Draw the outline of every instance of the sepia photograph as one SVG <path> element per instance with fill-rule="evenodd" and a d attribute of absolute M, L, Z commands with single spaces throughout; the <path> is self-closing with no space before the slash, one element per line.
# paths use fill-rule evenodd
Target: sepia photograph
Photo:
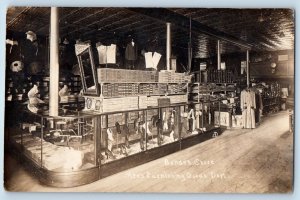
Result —
<path fill-rule="evenodd" d="M 11 6 L 6 9 L 5 65 L 4 162 L 4 189 L 10 192 L 99 192 L 142 193 L 294 193 L 294 127 L 295 71 L 295 10 L 287 8 L 246 8 L 130 7 L 33 7 Z"/>

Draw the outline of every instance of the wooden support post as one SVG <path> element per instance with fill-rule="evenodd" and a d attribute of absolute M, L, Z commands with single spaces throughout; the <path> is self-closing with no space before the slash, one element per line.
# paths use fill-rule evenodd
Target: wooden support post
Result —
<path fill-rule="evenodd" d="M 50 29 L 50 81 L 49 102 L 49 115 L 52 116 L 58 116 L 59 114 L 58 109 L 59 111 L 59 94 L 58 96 L 59 88 L 59 11 L 57 7 L 51 7 Z"/>
<path fill-rule="evenodd" d="M 166 41 L 167 39 L 166 44 L 166 64 L 167 70 L 170 70 L 171 66 L 170 64 L 171 52 L 171 23 L 166 23 Z"/>
<path fill-rule="evenodd" d="M 221 57 L 220 44 L 220 40 L 217 40 L 217 69 L 220 70 L 221 68 Z"/>
<path fill-rule="evenodd" d="M 250 77 L 249 62 L 249 50 L 247 50 L 246 53 L 246 63 L 247 77 L 247 87 L 251 86 L 250 85 Z"/>

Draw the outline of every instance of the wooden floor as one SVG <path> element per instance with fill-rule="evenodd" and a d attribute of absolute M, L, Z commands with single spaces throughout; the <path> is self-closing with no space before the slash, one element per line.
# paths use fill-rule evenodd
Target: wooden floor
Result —
<path fill-rule="evenodd" d="M 42 191 L 46 192 L 53 191 L 59 192 L 63 191 L 84 192 L 82 191 L 103 192 L 176 192 L 235 193 L 248 193 L 291 192 L 293 180 L 293 134 L 289 132 L 288 121 L 288 113 L 283 111 L 264 118 L 264 120 L 258 128 L 250 130 L 227 130 L 220 136 L 176 153 L 170 155 L 111 176 L 87 185 L 74 188 L 53 188 L 41 185 L 36 179 L 29 174 L 14 160 L 10 157 L 6 157 L 6 166 L 5 170 L 6 182 L 6 188 L 11 191 Z"/>

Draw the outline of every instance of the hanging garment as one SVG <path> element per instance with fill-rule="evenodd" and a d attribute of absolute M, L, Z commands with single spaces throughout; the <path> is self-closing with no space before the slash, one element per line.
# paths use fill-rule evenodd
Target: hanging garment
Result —
<path fill-rule="evenodd" d="M 163 128 L 164 132 L 166 130 L 168 130 L 168 125 L 167 121 L 166 112 L 164 112 L 163 115 Z"/>
<path fill-rule="evenodd" d="M 106 55 L 107 47 L 103 45 L 101 45 L 97 47 L 98 54 L 99 60 L 99 64 L 106 64 Z"/>
<path fill-rule="evenodd" d="M 116 45 L 114 44 L 109 45 L 111 46 L 107 46 L 107 53 L 106 51 L 107 61 L 106 59 L 107 63 L 111 64 L 115 64 L 116 62 Z"/>
<path fill-rule="evenodd" d="M 169 125 L 170 113 L 169 111 L 165 111 L 164 113 L 163 111 L 163 130 L 165 131 L 169 129 Z"/>
<path fill-rule="evenodd" d="M 130 148 L 129 139 L 129 137 L 130 133 L 129 128 L 127 124 L 125 124 L 123 128 L 123 132 L 125 133 L 125 144 L 126 148 Z"/>
<path fill-rule="evenodd" d="M 157 67 L 162 55 L 160 53 L 154 52 L 154 54 L 152 58 L 154 68 L 157 69 Z"/>
<path fill-rule="evenodd" d="M 151 129 L 150 125 L 149 127 L 150 123 L 149 122 L 145 122 L 142 126 L 143 129 L 148 136 L 152 136 L 152 132 L 150 131 Z"/>
<path fill-rule="evenodd" d="M 199 110 L 198 109 L 195 113 L 196 120 L 195 118 L 196 122 L 196 128 L 199 129 L 200 127 L 200 118 L 201 120 L 200 116 L 202 116 L 202 112 Z M 202 128 L 202 125 L 201 126 Z"/>
<path fill-rule="evenodd" d="M 143 152 L 145 149 L 145 145 L 146 135 L 146 131 L 143 127 L 143 122 L 140 122 L 139 125 L 138 131 L 140 135 L 140 148 Z"/>
<path fill-rule="evenodd" d="M 194 109 L 191 109 L 188 115 L 188 120 L 189 118 L 188 122 L 189 120 L 189 125 L 188 126 L 190 131 L 191 131 L 195 130 L 196 126 L 195 117 L 194 113 Z"/>
<path fill-rule="evenodd" d="M 248 90 L 243 90 L 241 93 L 241 100 L 240 100 L 242 112 L 243 120 L 243 124 L 244 128 L 255 128 L 255 113 L 256 105 L 255 96 L 255 92 Z"/>
<path fill-rule="evenodd" d="M 152 57 L 152 52 L 148 52 L 144 54 L 145 56 L 145 60 L 146 68 L 153 68 L 154 67 Z"/>
<path fill-rule="evenodd" d="M 112 44 L 108 46 L 103 45 L 99 45 L 97 48 L 99 60 L 99 64 L 115 64 L 116 62 L 116 45 L 114 44 Z"/>
<path fill-rule="evenodd" d="M 134 46 L 131 42 L 127 44 L 125 52 L 125 56 L 126 60 L 133 61 L 137 60 L 138 55 L 137 50 L 137 46 L 135 43 Z"/>
<path fill-rule="evenodd" d="M 122 133 L 120 124 L 118 123 L 120 122 L 115 122 L 115 125 L 117 133 L 120 134 Z"/>
<path fill-rule="evenodd" d="M 255 113 L 255 121 L 256 123 L 261 121 L 261 115 L 260 117 L 263 108 L 262 101 L 262 97 L 260 92 L 258 92 L 260 91 L 256 89 L 255 91 L 254 89 L 255 95 L 256 108 Z"/>
<path fill-rule="evenodd" d="M 158 115 L 153 115 L 151 118 L 153 128 L 154 127 L 158 127 L 158 122 L 159 118 Z"/>
<path fill-rule="evenodd" d="M 21 50 L 24 60 L 24 66 L 27 67 L 31 64 L 30 63 L 36 62 L 44 58 L 40 51 L 39 50 L 39 44 L 36 39 L 36 41 L 32 42 L 29 40 L 25 40 L 20 42 Z M 27 72 L 31 73 L 31 70 L 30 70 Z"/>
<path fill-rule="evenodd" d="M 109 128 L 107 130 L 107 136 L 108 142 L 107 140 L 108 145 L 107 149 L 110 151 L 112 151 L 113 142 L 114 142 L 112 130 Z"/>
<path fill-rule="evenodd" d="M 136 132 L 137 135 L 139 128 L 139 118 L 136 118 L 134 121 L 134 129 Z"/>
<path fill-rule="evenodd" d="M 21 49 L 19 45 L 18 46 L 18 41 L 14 41 L 14 40 L 7 39 L 6 42 L 6 62 L 8 66 L 10 63 L 10 69 L 14 72 L 21 72 L 24 67 L 24 65 L 22 61 Z"/>

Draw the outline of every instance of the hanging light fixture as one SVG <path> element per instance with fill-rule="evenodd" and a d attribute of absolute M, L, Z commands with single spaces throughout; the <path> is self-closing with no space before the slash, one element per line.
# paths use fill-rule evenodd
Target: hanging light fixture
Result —
<path fill-rule="evenodd" d="M 68 45 L 69 43 L 69 42 L 66 37 L 63 42 L 63 44 Z"/>
<path fill-rule="evenodd" d="M 285 35 L 283 31 L 281 33 L 280 31 L 279 37 L 281 38 L 285 37 Z"/>
<path fill-rule="evenodd" d="M 277 64 L 274 62 L 272 62 L 271 65 L 270 64 L 272 74 L 274 74 L 276 71 Z"/>
<path fill-rule="evenodd" d="M 264 19 L 262 15 L 262 11 L 261 14 L 258 18 L 258 22 L 261 22 L 259 23 L 264 22 Z"/>

